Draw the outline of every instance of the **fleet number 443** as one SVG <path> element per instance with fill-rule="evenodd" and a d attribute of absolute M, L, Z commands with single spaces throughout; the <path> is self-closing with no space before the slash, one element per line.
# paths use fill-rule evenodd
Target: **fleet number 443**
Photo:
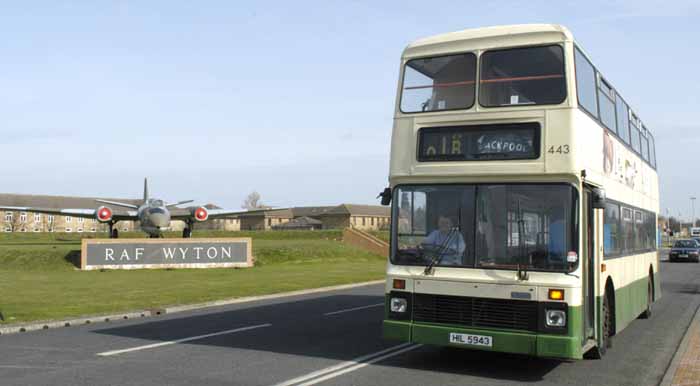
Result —
<path fill-rule="evenodd" d="M 550 146 L 550 147 L 547 151 L 548 153 L 553 154 L 567 154 L 570 152 L 570 148 L 568 144 L 564 144 L 566 145 L 562 145 L 556 146 L 557 145 Z"/>

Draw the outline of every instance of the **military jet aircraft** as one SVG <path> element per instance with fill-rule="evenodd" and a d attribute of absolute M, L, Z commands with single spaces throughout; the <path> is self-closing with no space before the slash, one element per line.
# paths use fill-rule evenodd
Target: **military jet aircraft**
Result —
<path fill-rule="evenodd" d="M 219 209 L 208 209 L 202 206 L 195 206 L 183 208 L 177 207 L 194 201 L 192 200 L 181 201 L 174 203 L 167 203 L 160 199 L 149 197 L 148 182 L 145 178 L 143 199 L 140 205 L 113 201 L 96 199 L 96 203 L 103 204 L 95 209 L 45 208 L 31 207 L 0 206 L 0 210 L 6 210 L 88 218 L 95 218 L 98 222 L 108 224 L 110 238 L 118 238 L 119 234 L 118 229 L 115 228 L 115 224 L 120 221 L 139 221 L 140 229 L 152 238 L 162 237 L 163 232 L 169 230 L 171 220 L 181 220 L 187 224 L 182 233 L 183 238 L 190 238 L 196 223 L 244 212 Z M 124 208 L 126 210 L 113 210 L 112 207 Z"/>

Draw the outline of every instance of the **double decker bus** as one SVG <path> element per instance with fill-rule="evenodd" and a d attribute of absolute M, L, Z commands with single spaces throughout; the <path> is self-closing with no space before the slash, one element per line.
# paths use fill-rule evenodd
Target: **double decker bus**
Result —
<path fill-rule="evenodd" d="M 391 144 L 389 186 L 381 195 L 383 204 L 392 205 L 391 248 L 386 284 L 386 309 L 382 332 L 386 338 L 409 342 L 572 359 L 603 356 L 614 336 L 636 319 L 650 317 L 652 303 L 660 297 L 657 243 L 658 183 L 654 137 L 609 81 L 596 68 L 566 28 L 556 25 L 516 25 L 467 30 L 425 38 L 410 44 L 403 52 Z"/>

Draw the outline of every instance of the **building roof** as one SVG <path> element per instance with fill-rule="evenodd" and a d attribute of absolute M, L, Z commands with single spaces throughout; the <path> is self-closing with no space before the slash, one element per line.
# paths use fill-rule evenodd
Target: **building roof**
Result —
<path fill-rule="evenodd" d="M 304 216 L 296 218 L 287 222 L 273 226 L 274 229 L 286 229 L 303 228 L 307 228 L 315 226 L 322 226 L 322 222 L 316 219 Z"/>
<path fill-rule="evenodd" d="M 328 211 L 327 214 L 341 214 L 359 216 L 369 216 L 390 217 L 390 208 L 385 206 L 371 205 L 345 204 L 341 204 Z"/>
<path fill-rule="evenodd" d="M 234 215 L 228 216 L 226 217 L 254 217 L 277 218 L 295 218 L 291 208 L 279 208 L 281 209 L 259 210 L 255 210 L 246 212 L 242 212 Z"/>
<path fill-rule="evenodd" d="M 311 206 L 307 207 L 295 207 L 291 208 L 295 218 L 296 217 L 317 217 L 323 215 L 335 207 L 333 206 Z"/>

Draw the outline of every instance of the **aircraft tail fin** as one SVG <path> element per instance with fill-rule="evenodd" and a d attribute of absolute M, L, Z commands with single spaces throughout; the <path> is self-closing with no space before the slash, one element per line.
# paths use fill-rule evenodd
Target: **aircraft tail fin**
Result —
<path fill-rule="evenodd" d="M 146 177 L 144 180 L 144 190 L 143 199 L 144 203 L 148 200 L 149 196 L 148 187 L 148 181 Z"/>

